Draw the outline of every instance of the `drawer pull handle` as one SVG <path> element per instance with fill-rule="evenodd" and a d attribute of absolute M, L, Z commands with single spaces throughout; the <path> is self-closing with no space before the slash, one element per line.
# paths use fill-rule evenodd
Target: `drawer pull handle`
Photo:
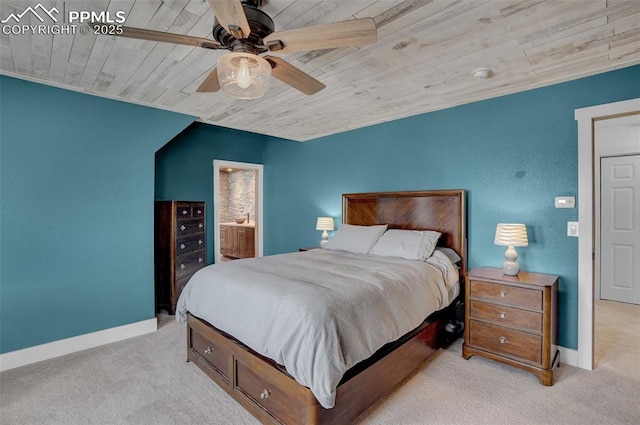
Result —
<path fill-rule="evenodd" d="M 204 351 L 205 354 L 211 354 L 213 351 L 213 347 L 207 347 Z"/>
<path fill-rule="evenodd" d="M 184 225 L 181 225 L 180 228 L 180 230 L 184 231 L 186 228 Z"/>
<path fill-rule="evenodd" d="M 203 224 L 201 223 L 199 223 L 198 227 L 201 228 L 203 228 Z"/>
<path fill-rule="evenodd" d="M 181 271 L 182 270 L 186 268 L 185 264 L 181 264 L 180 267 Z"/>
<path fill-rule="evenodd" d="M 198 244 L 201 245 L 202 245 L 203 241 L 202 240 L 198 240 Z"/>
<path fill-rule="evenodd" d="M 203 260 L 200 256 L 198 259 L 199 264 L 200 263 L 204 262 L 203 261 Z"/>
<path fill-rule="evenodd" d="M 186 245 L 185 247 L 185 244 L 181 244 L 180 247 L 181 249 L 185 249 Z"/>
<path fill-rule="evenodd" d="M 507 342 L 507 338 L 503 336 L 502 335 L 499 339 L 500 343 L 503 344 Z"/>
<path fill-rule="evenodd" d="M 506 312 L 502 312 L 499 314 L 500 318 L 505 319 L 507 318 L 507 314 Z"/>
<path fill-rule="evenodd" d="M 269 398 L 271 392 L 269 390 L 265 389 L 260 393 L 260 397 L 261 399 L 265 399 Z"/>
<path fill-rule="evenodd" d="M 197 210 L 197 214 L 201 214 L 203 212 L 201 210 Z"/>
<path fill-rule="evenodd" d="M 185 215 L 189 214 L 188 213 L 187 210 L 182 210 L 182 214 Z"/>
<path fill-rule="evenodd" d="M 500 291 L 499 294 L 501 297 L 505 297 L 507 296 L 507 292 L 505 291 Z"/>

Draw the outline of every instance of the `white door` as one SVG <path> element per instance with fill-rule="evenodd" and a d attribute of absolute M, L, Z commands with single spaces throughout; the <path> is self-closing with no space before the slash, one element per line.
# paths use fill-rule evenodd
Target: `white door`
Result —
<path fill-rule="evenodd" d="M 640 155 L 630 155 L 615 157 L 601 157 L 601 294 L 602 299 L 631 303 L 640 304 Z"/>

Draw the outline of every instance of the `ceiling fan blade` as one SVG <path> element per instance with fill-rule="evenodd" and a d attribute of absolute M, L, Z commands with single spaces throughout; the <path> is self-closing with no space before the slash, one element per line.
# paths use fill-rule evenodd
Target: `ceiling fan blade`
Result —
<path fill-rule="evenodd" d="M 140 39 L 159 42 L 163 42 L 215 49 L 225 49 L 218 42 L 210 39 L 152 30 L 143 29 L 123 26 L 121 34 L 110 34 L 109 24 L 97 23 L 92 23 L 93 28 L 100 34 L 111 35 L 115 35 L 123 37 Z"/>
<path fill-rule="evenodd" d="M 248 37 L 250 33 L 250 27 L 240 0 L 208 0 L 211 7 L 219 23 L 234 37 L 238 39 L 244 39 Z"/>
<path fill-rule="evenodd" d="M 199 87 L 196 91 L 199 92 L 217 92 L 220 88 L 217 70 L 218 69 L 214 68 Z"/>
<path fill-rule="evenodd" d="M 281 58 L 267 55 L 263 57 L 272 65 L 272 76 L 300 91 L 308 95 L 311 95 L 321 90 L 327 86 Z"/>
<path fill-rule="evenodd" d="M 278 51 L 278 53 L 286 53 L 300 51 L 305 51 L 352 46 L 361 46 L 375 42 L 377 38 L 377 31 L 375 23 L 372 18 L 362 18 L 354 20 L 330 24 L 307 27 L 273 33 L 264 38 L 264 41 L 271 51 Z"/>

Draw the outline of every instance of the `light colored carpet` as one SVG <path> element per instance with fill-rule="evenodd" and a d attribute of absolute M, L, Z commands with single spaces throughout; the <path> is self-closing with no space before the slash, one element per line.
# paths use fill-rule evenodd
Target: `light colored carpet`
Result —
<path fill-rule="evenodd" d="M 194 365 L 185 361 L 186 329 L 167 316 L 159 316 L 159 332 L 0 373 L 0 422 L 4 425 L 92 425 L 124 424 L 128 425 L 219 424 L 258 424 L 256 420 L 220 389 Z M 621 344 L 612 336 L 613 345 L 598 354 L 602 365 L 591 372 L 564 365 L 558 370 L 556 385 L 544 388 L 530 373 L 477 357 L 465 361 L 461 356 L 461 340 L 457 341 L 448 348 L 440 351 L 423 367 L 388 397 L 364 414 L 358 421 L 359 425 L 453 424 L 640 424 L 640 342 L 638 338 L 639 325 L 629 335 L 636 340 L 624 346 L 634 353 L 620 352 Z M 624 318 L 620 324 L 612 319 L 613 327 L 604 332 L 612 333 L 626 327 Z M 622 369 L 615 367 L 616 358 L 633 357 Z"/>
<path fill-rule="evenodd" d="M 617 370 L 634 379 L 640 381 L 640 305 L 622 303 L 602 300 L 596 300 L 594 304 L 595 308 L 594 313 L 594 338 L 596 342 L 594 349 L 594 361 L 596 369 L 603 368 L 613 371 Z"/>

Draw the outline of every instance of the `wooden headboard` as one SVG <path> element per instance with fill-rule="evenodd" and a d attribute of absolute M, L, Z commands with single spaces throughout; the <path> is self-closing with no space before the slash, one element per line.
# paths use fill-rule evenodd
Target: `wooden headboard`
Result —
<path fill-rule="evenodd" d="M 342 215 L 343 223 L 357 225 L 365 225 L 388 224 L 389 228 L 419 230 L 435 230 L 443 233 L 437 245 L 453 248 L 462 258 L 461 272 L 466 273 L 467 256 L 465 190 L 437 190 L 429 191 L 384 192 L 351 194 L 343 194 Z"/>

